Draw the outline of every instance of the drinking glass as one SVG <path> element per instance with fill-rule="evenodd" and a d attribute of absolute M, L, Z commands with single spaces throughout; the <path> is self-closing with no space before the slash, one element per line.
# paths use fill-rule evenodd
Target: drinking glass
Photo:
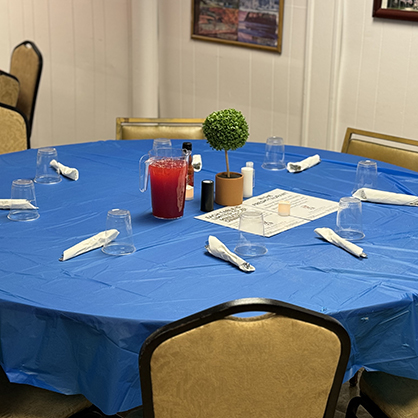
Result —
<path fill-rule="evenodd" d="M 341 237 L 350 241 L 359 240 L 364 238 L 362 219 L 362 204 L 359 198 L 351 197 L 342 197 L 339 202 L 339 204 L 336 221 L 336 227 L 335 232 Z"/>
<path fill-rule="evenodd" d="M 356 180 L 355 187 L 353 191 L 354 192 L 361 188 L 368 188 L 375 189 L 377 186 L 377 181 L 378 177 L 377 170 L 377 164 L 375 161 L 367 160 L 363 160 L 358 162 L 356 173 Z"/>
<path fill-rule="evenodd" d="M 241 256 L 247 257 L 264 255 L 267 251 L 265 244 L 264 231 L 264 218 L 263 213 L 251 210 L 241 213 L 239 221 L 239 241 L 234 251 Z"/>
<path fill-rule="evenodd" d="M 113 240 L 105 244 L 102 248 L 103 252 L 110 255 L 127 255 L 132 253 L 135 251 L 135 247 L 133 243 L 131 217 L 129 210 L 119 209 L 112 209 L 107 213 L 106 228 L 106 232 L 115 229 L 120 233 Z"/>
<path fill-rule="evenodd" d="M 17 179 L 12 182 L 11 195 L 11 205 L 10 210 L 8 215 L 8 219 L 15 221 L 30 221 L 39 218 L 39 214 L 37 208 L 34 183 L 31 179 Z M 17 199 L 22 199 L 27 200 L 28 203 L 32 205 L 34 209 L 30 209 L 24 208 L 23 209 L 21 205 L 14 202 Z"/>
<path fill-rule="evenodd" d="M 265 157 L 263 163 L 261 167 L 267 170 L 283 170 L 285 167 L 285 157 L 284 142 L 283 138 L 274 136 L 268 138 L 266 142 L 265 151 Z"/>
<path fill-rule="evenodd" d="M 50 164 L 52 160 L 57 160 L 57 152 L 55 148 L 48 147 L 50 148 L 40 148 L 37 153 L 37 157 L 36 174 L 34 181 L 41 184 L 53 184 L 61 182 L 61 176 Z"/>
<path fill-rule="evenodd" d="M 155 138 L 153 142 L 153 148 L 162 148 L 160 147 L 170 148 L 172 145 L 171 140 L 167 138 Z"/>

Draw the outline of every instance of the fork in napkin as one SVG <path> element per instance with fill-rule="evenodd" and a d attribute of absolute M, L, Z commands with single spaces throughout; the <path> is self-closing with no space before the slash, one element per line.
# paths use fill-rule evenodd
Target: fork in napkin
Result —
<path fill-rule="evenodd" d="M 317 164 L 321 161 L 320 156 L 317 154 L 315 155 L 307 158 L 299 162 L 289 162 L 287 165 L 287 169 L 289 172 L 296 173 L 300 172 Z"/>
<path fill-rule="evenodd" d="M 50 161 L 50 166 L 56 170 L 56 171 L 64 176 L 76 181 L 77 181 L 79 177 L 79 173 L 77 169 L 69 167 L 66 166 L 58 162 L 54 159 Z"/>
<path fill-rule="evenodd" d="M 255 271 L 255 267 L 238 256 L 230 251 L 219 239 L 213 236 L 209 236 L 208 243 L 205 247 L 210 254 L 214 256 L 230 262 L 235 265 L 239 267 L 239 269 L 245 272 L 250 272 Z"/>
<path fill-rule="evenodd" d="M 353 196 L 361 200 L 376 203 L 383 203 L 397 205 L 418 206 L 418 197 L 416 196 L 396 193 L 367 188 L 361 188 L 356 191 Z"/>
<path fill-rule="evenodd" d="M 355 244 L 346 240 L 342 238 L 331 229 L 323 227 L 324 228 L 316 228 L 314 231 L 320 236 L 327 241 L 337 246 L 358 257 L 366 258 L 367 256 L 363 251 L 363 249 Z"/>
<path fill-rule="evenodd" d="M 29 200 L 25 199 L 0 199 L 0 209 L 11 209 L 13 205 L 13 209 L 26 209 L 24 210 L 31 209 L 38 209 L 38 207 L 34 206 Z"/>
<path fill-rule="evenodd" d="M 63 252 L 62 256 L 58 261 L 65 261 L 69 259 L 77 256 L 84 253 L 100 247 L 115 239 L 119 233 L 119 231 L 115 229 L 103 231 L 71 247 Z"/>

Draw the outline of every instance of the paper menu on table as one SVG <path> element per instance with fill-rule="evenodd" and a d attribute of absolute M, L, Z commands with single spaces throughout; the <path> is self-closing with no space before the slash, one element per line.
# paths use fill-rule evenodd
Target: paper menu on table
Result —
<path fill-rule="evenodd" d="M 338 202 L 328 200 L 291 192 L 279 189 L 276 189 L 269 192 L 248 199 L 238 206 L 225 207 L 196 217 L 198 219 L 210 222 L 235 229 L 239 229 L 239 218 L 241 213 L 247 210 L 256 210 L 264 213 L 265 232 L 265 236 L 269 237 L 337 211 L 338 207 Z M 290 216 L 280 216 L 278 213 L 278 205 L 279 201 L 289 201 L 291 205 L 291 212 Z"/>

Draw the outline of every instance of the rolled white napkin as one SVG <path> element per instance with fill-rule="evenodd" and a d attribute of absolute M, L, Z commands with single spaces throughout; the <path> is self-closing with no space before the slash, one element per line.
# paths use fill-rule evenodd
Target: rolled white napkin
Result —
<path fill-rule="evenodd" d="M 299 162 L 289 162 L 287 165 L 287 170 L 290 172 L 295 173 L 300 172 L 317 164 L 321 161 L 320 156 L 317 154 L 315 155 L 307 158 Z"/>
<path fill-rule="evenodd" d="M 119 231 L 115 229 L 112 229 L 107 231 L 103 231 L 71 247 L 63 252 L 62 256 L 58 261 L 65 261 L 71 258 L 75 257 L 79 255 L 97 248 L 101 247 L 107 243 L 115 239 L 119 233 Z"/>
<path fill-rule="evenodd" d="M 255 267 L 250 264 L 232 252 L 217 238 L 213 236 L 209 236 L 208 241 L 208 245 L 205 246 L 208 252 L 214 256 L 230 262 L 235 265 L 239 267 L 242 271 L 246 272 L 250 272 L 255 271 Z"/>
<path fill-rule="evenodd" d="M 25 199 L 0 199 L 0 209 L 11 209 L 13 205 L 13 209 L 26 209 L 24 210 L 33 209 L 38 209 L 38 207 L 34 206 L 29 200 Z"/>
<path fill-rule="evenodd" d="M 341 248 L 358 257 L 363 257 L 363 258 L 367 257 L 362 248 L 345 239 L 342 238 L 331 229 L 329 228 L 316 228 L 314 231 L 323 238 L 327 241 Z"/>
<path fill-rule="evenodd" d="M 202 168 L 202 159 L 200 154 L 194 154 L 192 157 L 192 165 L 195 172 L 200 172 Z"/>
<path fill-rule="evenodd" d="M 388 204 L 399 205 L 418 206 L 418 197 L 416 196 L 396 193 L 383 191 L 374 189 L 365 188 L 361 188 L 356 191 L 353 196 L 363 201 L 367 201 L 375 203 L 383 203 Z"/>
<path fill-rule="evenodd" d="M 50 162 L 51 167 L 53 167 L 56 171 L 64 176 L 76 181 L 79 177 L 79 173 L 77 169 L 69 167 L 66 166 L 58 162 L 54 159 Z"/>

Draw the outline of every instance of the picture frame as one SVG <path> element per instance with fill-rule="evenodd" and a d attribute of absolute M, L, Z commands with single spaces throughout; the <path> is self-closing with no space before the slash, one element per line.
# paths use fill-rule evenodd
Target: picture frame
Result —
<path fill-rule="evenodd" d="M 221 43 L 245 47 L 254 48 L 280 53 L 282 49 L 283 20 L 284 8 L 284 0 L 192 0 L 191 39 Z"/>
<path fill-rule="evenodd" d="M 418 21 L 418 0 L 374 0 L 372 17 L 383 18 L 400 20 L 409 21 Z"/>

